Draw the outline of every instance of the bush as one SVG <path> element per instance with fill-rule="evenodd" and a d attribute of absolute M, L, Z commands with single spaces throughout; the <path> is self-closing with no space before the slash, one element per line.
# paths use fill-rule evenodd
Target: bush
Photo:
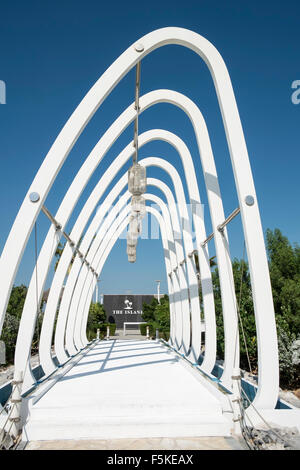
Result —
<path fill-rule="evenodd" d="M 143 303 L 143 312 L 142 319 L 148 323 L 140 325 L 140 330 L 142 335 L 146 337 L 146 329 L 149 325 L 149 331 L 150 337 L 156 337 L 156 329 L 160 330 L 159 331 L 159 337 L 168 340 L 170 332 L 170 320 L 169 303 L 169 299 L 167 295 L 161 298 L 160 303 L 154 298 L 149 304 Z"/>
<path fill-rule="evenodd" d="M 104 326 L 106 319 L 106 314 L 102 304 L 98 303 L 91 303 L 87 324 L 87 337 L 89 341 L 90 341 L 96 338 L 97 333 L 97 329 L 100 329 L 103 324 Z"/>
<path fill-rule="evenodd" d="M 140 324 L 140 331 L 142 336 L 146 336 L 146 331 L 148 325 L 149 327 L 149 332 L 150 336 L 155 336 L 155 330 L 153 326 L 154 325 L 150 323 Z"/>
<path fill-rule="evenodd" d="M 103 339 L 106 337 L 107 331 L 107 326 L 109 326 L 110 330 L 110 336 L 114 336 L 115 335 L 116 325 L 115 323 L 103 323 L 99 326 L 100 332 L 100 338 Z"/>

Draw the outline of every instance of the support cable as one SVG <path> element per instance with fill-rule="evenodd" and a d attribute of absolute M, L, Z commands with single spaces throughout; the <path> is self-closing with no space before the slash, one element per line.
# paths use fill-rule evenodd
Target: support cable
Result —
<path fill-rule="evenodd" d="M 240 420 L 242 435 L 246 443 L 250 450 L 261 450 L 261 446 L 257 442 L 257 436 L 255 436 L 253 432 L 260 433 L 262 432 L 256 428 L 252 422 L 243 403 L 243 397 L 254 410 L 262 421 L 267 427 L 269 431 L 277 437 L 281 441 L 282 445 L 289 445 L 285 439 L 277 433 L 263 417 L 252 403 L 247 394 L 243 389 L 239 380 L 238 384 L 239 390 L 239 397 L 238 401 L 240 409 L 241 414 L 241 418 Z M 242 293 L 243 279 L 244 270 L 245 262 L 245 241 L 244 239 L 243 253 L 241 275 L 240 282 L 239 299 L 237 305 L 237 310 L 242 332 L 250 373 L 253 374 L 252 371 L 247 343 L 240 311 Z M 250 424 L 251 427 L 248 426 L 247 420 Z M 236 355 L 236 348 L 235 353 Z"/>
<path fill-rule="evenodd" d="M 35 244 L 35 271 L 36 275 L 35 277 L 36 297 L 36 308 L 37 316 L 36 325 L 37 339 L 37 343 L 38 345 L 40 340 L 39 333 L 39 327 L 40 307 L 39 303 L 38 284 L 38 267 L 37 238 L 37 222 L 35 222 L 34 230 Z"/>
<path fill-rule="evenodd" d="M 135 153 L 133 156 L 133 163 L 137 163 L 138 157 L 138 135 L 139 113 L 140 109 L 139 105 L 140 83 L 141 62 L 138 62 L 136 66 L 136 71 L 135 92 L 135 102 L 136 116 L 134 126 L 134 141 Z"/>
<path fill-rule="evenodd" d="M 71 239 L 69 235 L 63 230 L 61 224 L 55 219 L 47 208 L 43 205 L 41 209 L 42 209 L 43 212 L 55 227 L 56 231 L 60 231 L 64 237 L 69 243 L 72 249 L 76 252 L 83 263 L 85 263 L 89 270 L 90 269 L 98 278 L 98 275 L 96 271 L 90 264 L 86 259 L 86 255 L 83 255 L 83 254 Z"/>

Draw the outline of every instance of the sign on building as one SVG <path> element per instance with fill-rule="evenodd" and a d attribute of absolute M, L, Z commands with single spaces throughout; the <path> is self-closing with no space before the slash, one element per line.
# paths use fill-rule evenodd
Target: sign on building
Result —
<path fill-rule="evenodd" d="M 116 323 L 116 329 L 123 328 L 124 322 L 143 322 L 142 316 L 143 310 L 143 303 L 150 303 L 154 296 L 152 295 L 103 295 L 103 304 L 107 317 L 107 321 L 111 323 Z"/>

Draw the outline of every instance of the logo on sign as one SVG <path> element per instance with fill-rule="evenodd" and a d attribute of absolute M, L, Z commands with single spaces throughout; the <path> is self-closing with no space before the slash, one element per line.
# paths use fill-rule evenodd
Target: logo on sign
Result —
<path fill-rule="evenodd" d="M 132 306 L 133 302 L 130 302 L 127 298 L 124 302 L 125 304 L 125 308 L 123 309 L 128 310 L 132 310 Z"/>
<path fill-rule="evenodd" d="M 141 310 L 133 310 L 133 302 L 129 300 L 126 298 L 124 301 L 125 306 L 124 306 L 123 310 L 113 310 L 112 313 L 113 315 L 132 314 L 138 315 L 142 315 L 143 311 Z"/>

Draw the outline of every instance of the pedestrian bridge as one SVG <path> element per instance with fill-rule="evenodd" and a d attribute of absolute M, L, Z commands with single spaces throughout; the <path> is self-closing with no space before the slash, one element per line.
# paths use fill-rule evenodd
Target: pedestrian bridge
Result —
<path fill-rule="evenodd" d="M 67 366 L 54 377 L 28 395 L 25 400 L 24 415 L 23 439 L 31 441 L 44 440 L 89 439 L 103 439 L 165 437 L 226 436 L 231 436 L 232 420 L 232 412 L 228 398 L 217 388 L 210 386 L 201 374 L 165 344 L 156 341 L 110 340 L 108 341 L 96 341 L 74 361 L 74 366 Z"/>
<path fill-rule="evenodd" d="M 296 410 L 278 409 L 279 377 L 277 335 L 270 277 L 258 204 L 245 139 L 229 74 L 221 55 L 211 43 L 197 33 L 172 26 L 151 32 L 129 47 L 100 77 L 75 110 L 57 137 L 30 186 L 12 227 L 0 258 L 0 334 L 3 325 L 12 287 L 31 234 L 34 233 L 34 265 L 20 322 L 15 352 L 13 389 L 8 405 L 9 411 L 1 409 L 2 429 L 15 440 L 22 433 L 22 439 L 62 439 L 141 436 L 227 436 L 234 431 L 251 437 L 248 425 L 269 418 L 273 423 L 300 424 Z M 142 219 L 146 212 L 156 219 L 160 230 L 170 306 L 170 338 L 168 344 L 158 341 L 87 341 L 87 325 L 90 305 L 104 265 L 118 238 L 128 226 L 127 243 L 128 262 L 134 262 Z M 157 48 L 173 44 L 191 49 L 207 64 L 216 90 L 228 146 L 235 185 L 228 190 L 236 192 L 239 206 L 226 217 L 209 132 L 199 106 L 187 97 L 173 90 L 154 90 L 140 97 L 140 73 L 142 60 Z M 58 175 L 77 140 L 102 103 L 122 78 L 136 65 L 135 99 L 106 130 L 82 164 L 62 199 L 54 216 L 44 204 Z M 257 389 L 250 399 L 242 393 L 240 376 L 240 332 L 243 328 L 233 275 L 227 226 L 239 213 L 250 274 L 256 329 L 258 373 Z M 138 124 L 143 112 L 159 103 L 168 103 L 181 109 L 189 118 L 195 134 L 204 183 L 200 185 L 193 158 L 188 146 L 181 137 L 165 129 L 152 129 L 140 134 Z M 217 330 L 214 291 L 208 245 L 213 239 L 219 276 L 224 340 L 224 362 L 219 374 L 211 375 L 217 365 Z M 134 122 L 134 137 L 105 170 L 78 212 L 75 208 L 88 183 L 118 137 Z M 174 147 L 182 162 L 181 172 L 170 162 L 157 156 L 148 156 L 137 162 L 139 148 L 156 139 Z M 42 319 L 38 345 L 42 380 L 38 382 L 31 368 L 30 358 L 34 333 Z M 39 215 L 50 219 L 50 226 L 38 253 L 37 230 Z M 208 235 L 200 197 L 200 189 L 206 190 L 212 234 Z M 50 270 L 59 242 L 64 237 L 65 245 L 55 273 Z M 146 177 L 146 168 L 160 167 L 160 174 L 166 174 L 168 183 L 156 178 Z M 41 302 L 47 280 L 51 283 L 45 311 L 41 313 Z M 70 232 L 65 232 L 74 212 L 76 216 Z M 128 172 L 120 173 L 132 157 L 133 163 Z M 151 192 L 152 186 L 161 192 L 162 198 Z M 160 209 L 146 205 L 150 201 Z"/>

